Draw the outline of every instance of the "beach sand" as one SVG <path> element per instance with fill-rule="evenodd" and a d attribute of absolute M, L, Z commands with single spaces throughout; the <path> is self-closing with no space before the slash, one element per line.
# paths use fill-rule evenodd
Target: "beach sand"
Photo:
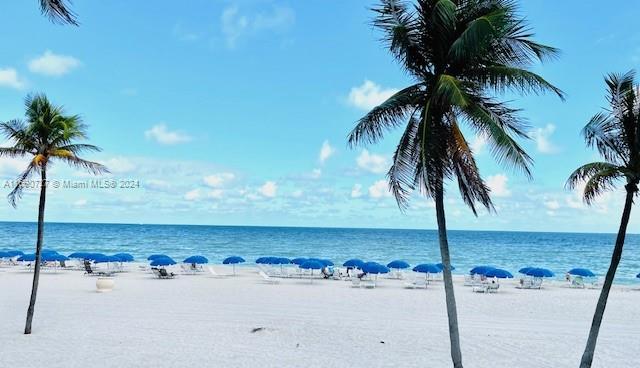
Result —
<path fill-rule="evenodd" d="M 447 321 L 442 282 L 436 282 L 426 290 L 403 289 L 403 281 L 381 280 L 376 289 L 352 289 L 349 282 L 329 280 L 307 281 L 287 279 L 276 285 L 263 284 L 253 268 L 243 267 L 237 277 L 214 278 L 203 275 L 183 275 L 171 280 L 160 280 L 140 271 L 119 274 L 115 279 L 116 287 L 113 292 L 100 294 L 95 291 L 95 277 L 83 276 L 81 271 L 42 273 L 32 335 L 22 335 L 32 274 L 7 268 L 0 269 L 1 315 L 0 343 L 3 367 L 191 367 L 450 367 Z M 518 290 L 514 281 L 503 283 L 498 294 L 475 294 L 457 278 L 456 287 L 464 367 L 578 367 L 599 291 L 571 289 L 548 284 L 543 290 Z M 594 367 L 640 367 L 640 292 L 637 287 L 619 286 L 611 292 L 597 347 Z M 229 273 L 229 268 L 214 266 L 219 273 Z"/>

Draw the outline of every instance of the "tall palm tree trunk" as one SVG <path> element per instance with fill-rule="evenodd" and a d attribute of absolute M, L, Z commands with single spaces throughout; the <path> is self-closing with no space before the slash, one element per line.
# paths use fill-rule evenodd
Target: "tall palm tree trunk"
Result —
<path fill-rule="evenodd" d="M 443 265 L 443 275 L 449 327 L 449 331 L 451 350 L 451 355 L 454 368 L 463 368 L 459 336 L 456 304 L 452 279 L 451 270 L 451 266 L 446 227 L 444 204 L 444 197 L 443 188 L 439 188 L 436 192 L 434 197 L 435 201 L 441 257 Z"/>
<path fill-rule="evenodd" d="M 41 253 L 43 242 L 44 222 L 44 218 L 46 194 L 46 164 L 43 164 L 41 168 L 41 178 L 40 195 L 38 216 L 37 235 L 37 239 L 35 259 L 34 278 L 33 276 L 32 288 L 25 326 L 24 334 L 31 334 L 33 316 L 36 300 L 39 281 L 41 261 Z"/>
<path fill-rule="evenodd" d="M 610 264 L 596 307 L 586 346 L 581 361 L 580 368 L 590 368 L 592 364 L 599 331 L 605 310 L 609 293 L 615 276 L 616 271 L 620 262 L 625 239 L 627 226 L 629 221 L 631 209 L 633 204 L 633 198 L 637 190 L 637 186 L 634 182 L 625 186 L 627 193 L 623 212 L 621 222 L 617 236 L 615 245 Z"/>

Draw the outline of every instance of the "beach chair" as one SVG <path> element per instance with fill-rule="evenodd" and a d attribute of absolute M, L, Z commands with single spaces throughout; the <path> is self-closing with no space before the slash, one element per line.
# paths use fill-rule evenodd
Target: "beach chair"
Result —
<path fill-rule="evenodd" d="M 218 278 L 223 278 L 227 276 L 225 275 L 221 275 L 216 272 L 213 268 L 214 267 L 208 266 L 206 269 L 212 278 L 213 277 Z"/>
<path fill-rule="evenodd" d="M 364 288 L 366 288 L 371 289 L 376 287 L 376 281 L 372 279 L 368 279 L 366 280 L 362 280 L 361 283 Z"/>
<path fill-rule="evenodd" d="M 84 263 L 85 275 L 94 276 L 100 276 L 109 277 L 113 275 L 113 273 L 111 272 L 98 271 L 94 271 L 91 266 L 91 263 L 87 260 L 85 260 Z"/>
<path fill-rule="evenodd" d="M 427 279 L 424 277 L 417 277 L 411 282 L 406 282 L 405 284 L 405 288 L 410 289 L 415 289 L 422 288 L 426 289 L 427 287 Z"/>
<path fill-rule="evenodd" d="M 268 275 L 263 271 L 260 271 L 258 272 L 264 282 L 271 284 L 275 284 L 279 283 L 279 280 L 275 279 L 272 277 Z"/>
<path fill-rule="evenodd" d="M 570 287 L 575 288 L 585 288 L 585 286 L 584 279 L 580 276 L 576 276 L 571 280 Z"/>
<path fill-rule="evenodd" d="M 482 293 L 486 293 L 488 290 L 488 283 L 484 282 L 474 282 L 472 289 L 473 292 Z"/>
<path fill-rule="evenodd" d="M 175 277 L 175 275 L 173 272 L 169 272 L 164 268 L 151 268 L 152 271 L 155 276 L 160 279 L 171 279 Z"/>
<path fill-rule="evenodd" d="M 488 293 L 497 293 L 500 285 L 500 284 L 496 282 L 494 283 L 487 283 L 485 292 Z"/>
<path fill-rule="evenodd" d="M 351 287 L 356 288 L 360 288 L 361 286 L 361 279 L 357 277 L 351 277 L 351 283 L 352 283 Z"/>

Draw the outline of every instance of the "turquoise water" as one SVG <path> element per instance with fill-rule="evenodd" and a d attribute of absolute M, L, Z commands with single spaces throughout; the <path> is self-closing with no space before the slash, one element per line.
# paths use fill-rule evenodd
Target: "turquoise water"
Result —
<path fill-rule="evenodd" d="M 45 229 L 45 246 L 64 254 L 82 250 L 108 253 L 129 252 L 142 262 L 151 253 L 164 253 L 180 260 L 190 255 L 202 254 L 216 264 L 229 255 L 239 255 L 251 262 L 260 256 L 306 257 L 330 258 L 337 264 L 353 257 L 385 263 L 395 259 L 402 259 L 412 264 L 440 261 L 436 230 L 353 229 L 325 228 L 253 227 L 167 225 L 86 224 L 47 223 Z M 455 273 L 466 273 L 473 265 L 488 264 L 507 269 L 514 273 L 522 267 L 531 265 L 551 268 L 561 277 L 566 270 L 575 267 L 586 267 L 603 276 L 608 266 L 615 237 L 613 234 L 461 231 L 449 231 L 452 263 L 456 268 Z M 37 224 L 0 222 L 0 249 L 18 249 L 28 252 L 33 252 Z M 640 283 L 635 276 L 640 270 L 640 235 L 628 235 L 623 258 L 615 280 L 620 283 Z"/>

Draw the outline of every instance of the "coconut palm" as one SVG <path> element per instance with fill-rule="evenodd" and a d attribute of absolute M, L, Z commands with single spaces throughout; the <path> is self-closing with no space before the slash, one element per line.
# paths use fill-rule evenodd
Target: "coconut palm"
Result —
<path fill-rule="evenodd" d="M 66 115 L 61 107 L 55 106 L 42 94 L 29 96 L 25 99 L 26 121 L 16 120 L 0 123 L 0 131 L 13 146 L 0 148 L 0 157 L 30 157 L 26 170 L 17 177 L 14 189 L 8 195 L 9 202 L 15 207 L 22 194 L 23 190 L 33 175 L 40 175 L 40 191 L 37 232 L 36 256 L 31 294 L 24 333 L 30 335 L 38 287 L 44 231 L 44 218 L 47 181 L 47 170 L 57 159 L 74 167 L 86 170 L 93 174 L 98 174 L 108 172 L 107 168 L 100 164 L 80 158 L 78 154 L 88 151 L 99 151 L 99 147 L 77 142 L 87 138 L 86 131 L 86 126 L 78 115 Z"/>
<path fill-rule="evenodd" d="M 77 21 L 76 16 L 69 8 L 66 0 L 40 0 L 40 4 L 41 12 L 50 19 L 53 23 L 69 24 L 77 26 L 79 25 Z"/>
<path fill-rule="evenodd" d="M 632 71 L 625 74 L 610 74 L 605 79 L 607 87 L 607 97 L 609 108 L 593 116 L 582 132 L 588 146 L 595 147 L 603 158 L 603 162 L 594 162 L 581 166 L 571 174 L 566 185 L 572 189 L 584 185 L 583 196 L 585 203 L 590 204 L 601 194 L 614 188 L 617 183 L 623 182 L 626 193 L 624 208 L 610 264 L 596 307 L 586 345 L 581 362 L 580 368 L 591 367 L 599 331 L 606 306 L 608 297 L 622 254 L 627 227 L 634 198 L 638 191 L 638 184 L 640 180 L 640 101 L 638 97 L 638 86 L 634 84 L 635 73 Z"/>
<path fill-rule="evenodd" d="M 375 9 L 374 27 L 384 32 L 383 42 L 404 71 L 413 79 L 413 84 L 399 91 L 361 118 L 348 137 L 350 146 L 379 142 L 387 131 L 403 126 L 404 130 L 387 174 L 390 189 L 402 211 L 407 208 L 412 192 L 416 190 L 435 201 L 440 250 L 442 259 L 453 367 L 462 367 L 456 308 L 446 227 L 444 203 L 445 184 L 451 179 L 456 179 L 463 200 L 475 215 L 477 202 L 489 211 L 493 210 L 489 188 L 481 177 L 468 141 L 463 133 L 463 128 L 487 140 L 496 159 L 530 176 L 531 159 L 516 141 L 514 137 L 526 138 L 526 125 L 515 110 L 492 95 L 508 91 L 524 94 L 550 91 L 562 97 L 562 92 L 540 76 L 527 70 L 535 62 L 557 56 L 557 49 L 534 42 L 526 21 L 520 16 L 515 2 L 508 0 L 421 0 L 409 3 L 397 0 L 382 0 Z"/>

